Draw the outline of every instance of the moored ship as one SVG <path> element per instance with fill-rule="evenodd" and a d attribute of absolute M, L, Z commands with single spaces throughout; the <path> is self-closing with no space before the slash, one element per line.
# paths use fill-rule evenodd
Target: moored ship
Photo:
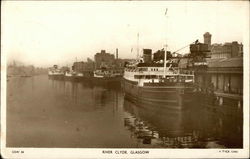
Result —
<path fill-rule="evenodd" d="M 104 68 L 96 70 L 94 72 L 94 77 L 97 79 L 112 80 L 117 80 L 121 79 L 123 74 L 122 70 L 115 69 L 111 69 Z"/>
<path fill-rule="evenodd" d="M 179 69 L 178 64 L 178 59 L 170 59 L 170 57 L 167 61 L 165 57 L 164 63 L 160 63 L 152 62 L 151 59 L 152 51 L 149 49 L 143 49 L 143 61 L 132 64 L 127 65 L 124 72 L 123 81 L 123 88 L 125 92 L 125 96 L 145 106 L 155 106 L 164 108 L 168 108 L 174 110 L 181 110 L 187 107 L 192 101 L 192 96 L 194 93 L 194 75 L 192 71 L 184 71 Z"/>
<path fill-rule="evenodd" d="M 49 68 L 48 73 L 49 78 L 52 79 L 63 79 L 64 77 L 64 72 L 60 69 L 59 69 L 57 65 L 55 65 L 51 68 Z"/>
<path fill-rule="evenodd" d="M 113 55 L 115 54 L 108 53 L 104 50 L 102 50 L 98 53 L 95 54 L 95 68 L 93 72 L 93 82 L 97 83 L 97 84 L 101 83 L 108 84 L 119 84 L 120 87 L 120 82 L 122 78 L 124 70 L 123 63 L 123 61 L 122 60 L 118 58 L 118 49 L 116 49 L 116 56 Z"/>
<path fill-rule="evenodd" d="M 108 84 L 119 84 L 120 86 L 120 82 L 122 78 L 123 74 L 123 70 L 119 69 L 109 68 L 100 68 L 102 69 L 98 69 L 94 71 L 93 80 L 93 82 L 101 84 L 101 83 Z"/>
<path fill-rule="evenodd" d="M 64 80 L 72 80 L 74 75 L 74 73 L 69 71 L 66 71 L 64 75 Z"/>

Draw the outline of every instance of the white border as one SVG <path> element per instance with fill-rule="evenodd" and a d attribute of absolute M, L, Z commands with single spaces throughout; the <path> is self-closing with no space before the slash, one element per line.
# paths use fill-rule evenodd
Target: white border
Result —
<path fill-rule="evenodd" d="M 244 149 L 142 149 L 144 148 L 136 149 L 133 148 L 129 149 L 110 149 L 104 148 L 99 149 L 93 148 L 94 149 L 82 148 L 5 148 L 6 140 L 6 66 L 7 68 L 6 62 L 7 60 L 4 46 L 1 44 L 1 103 L 1 155 L 5 158 L 69 158 L 167 158 L 165 157 L 172 158 L 249 158 L 249 60 L 250 62 L 249 55 L 249 19 L 246 19 L 245 32 L 243 39 L 244 49 L 244 88 L 244 110 L 243 108 L 244 116 L 243 120 L 244 130 L 243 138 L 244 140 L 243 145 Z M 130 154 L 130 150 L 140 150 L 149 151 L 149 154 Z M 114 153 L 118 150 L 127 150 L 128 154 L 127 155 Z M 102 150 L 111 150 L 114 152 L 112 154 L 104 154 Z M 13 151 L 25 152 L 23 153 L 13 153 Z M 249 10 L 245 13 L 249 16 Z M 237 153 L 233 153 L 233 151 L 237 151 Z M 249 3 L 247 3 L 248 7 L 249 8 Z M 2 28 L 3 31 L 6 28 Z"/>

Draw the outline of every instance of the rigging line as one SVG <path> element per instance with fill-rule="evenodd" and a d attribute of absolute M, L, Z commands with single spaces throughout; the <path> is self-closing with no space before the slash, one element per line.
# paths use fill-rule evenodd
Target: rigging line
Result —
<path fill-rule="evenodd" d="M 180 53 L 176 53 L 179 51 L 191 45 L 192 44 L 196 43 L 196 41 L 192 42 L 192 43 L 185 46 L 173 52 L 174 55 L 174 53 L 178 54 Z"/>

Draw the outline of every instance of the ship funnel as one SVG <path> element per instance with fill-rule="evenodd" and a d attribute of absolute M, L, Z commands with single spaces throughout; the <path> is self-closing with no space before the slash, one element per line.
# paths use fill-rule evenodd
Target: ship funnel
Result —
<path fill-rule="evenodd" d="M 116 48 L 116 59 L 118 59 L 118 48 Z"/>
<path fill-rule="evenodd" d="M 143 49 L 143 57 L 144 63 L 151 63 L 152 59 L 152 49 Z"/>

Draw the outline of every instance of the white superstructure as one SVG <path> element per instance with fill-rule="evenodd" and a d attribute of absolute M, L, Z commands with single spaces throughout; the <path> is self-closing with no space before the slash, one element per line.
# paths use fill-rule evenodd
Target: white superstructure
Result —
<path fill-rule="evenodd" d="M 176 64 L 172 63 L 169 61 L 166 68 L 165 75 L 164 77 L 164 69 L 163 64 L 157 63 L 148 63 L 150 64 L 143 63 L 139 63 L 135 65 L 130 65 L 125 68 L 124 73 L 124 79 L 135 82 L 138 82 L 138 85 L 143 86 L 143 83 L 158 83 L 163 82 L 163 80 L 171 82 L 194 82 L 194 73 L 191 71 L 180 71 L 178 67 L 176 67 Z"/>

